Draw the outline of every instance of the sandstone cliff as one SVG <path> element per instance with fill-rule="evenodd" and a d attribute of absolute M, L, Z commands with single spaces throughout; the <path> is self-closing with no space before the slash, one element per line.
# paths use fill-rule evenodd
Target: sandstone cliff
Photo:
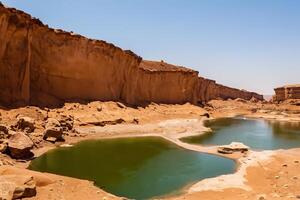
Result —
<path fill-rule="evenodd" d="M 137 69 L 140 62 L 142 59 L 129 51 L 125 51 L 111 44 L 101 41 L 88 39 L 84 37 L 59 30 L 52 29 L 44 25 L 38 19 L 32 19 L 30 15 L 14 9 L 6 8 L 0 5 L 0 102 L 7 104 L 24 104 L 53 105 L 62 103 L 64 101 L 91 100 L 118 100 L 122 99 L 126 100 L 126 83 L 132 70 Z"/>
<path fill-rule="evenodd" d="M 274 99 L 276 101 L 283 101 L 289 99 L 300 99 L 300 84 L 296 84 L 292 85 L 288 85 L 281 87 L 273 89 L 275 90 L 275 94 Z"/>
<path fill-rule="evenodd" d="M 130 88 L 136 93 L 134 102 L 141 103 L 145 101 L 149 101 L 164 103 L 181 103 L 190 102 L 196 104 L 209 101 L 210 100 L 218 98 L 226 99 L 233 98 L 231 99 L 241 98 L 249 100 L 253 97 L 262 100 L 262 96 L 255 93 L 228 87 L 219 84 L 212 80 L 207 79 L 198 76 L 198 72 L 184 67 L 172 65 L 164 62 L 145 61 L 143 60 L 140 65 L 138 74 L 132 78 L 132 84 Z"/>
<path fill-rule="evenodd" d="M 129 104 L 138 105 L 151 102 L 164 103 L 182 103 L 189 102 L 195 104 L 217 98 L 239 98 L 250 99 L 254 97 L 262 99 L 261 95 L 220 85 L 213 81 L 198 76 L 198 72 L 186 68 L 168 64 L 163 62 L 143 61 L 140 57 L 129 51 L 125 51 L 104 41 L 92 40 L 79 35 L 49 28 L 40 21 L 21 11 L 11 8 L 7 8 L 0 3 L 0 103 L 6 105 L 26 105 L 30 104 L 43 106 L 54 105 L 59 105 L 67 101 L 89 101 L 96 100 L 105 101 L 109 100 L 116 101 L 123 101 Z"/>

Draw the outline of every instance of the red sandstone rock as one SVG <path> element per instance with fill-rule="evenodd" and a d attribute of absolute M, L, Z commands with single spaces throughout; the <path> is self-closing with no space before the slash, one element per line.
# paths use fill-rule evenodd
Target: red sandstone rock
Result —
<path fill-rule="evenodd" d="M 276 88 L 274 89 L 276 94 L 275 93 L 274 100 L 277 101 L 283 101 L 289 99 L 300 99 L 300 84 L 296 84 L 294 85 L 287 85 L 282 87 Z"/>
<path fill-rule="evenodd" d="M 8 146 L 10 154 L 13 158 L 20 159 L 27 158 L 32 156 L 32 154 L 30 151 L 33 147 L 34 144 L 30 138 L 24 134 L 20 132 L 18 132 L 10 137 L 8 142 Z"/>
<path fill-rule="evenodd" d="M 90 101 L 94 100 L 107 101 L 120 101 L 134 105 L 141 105 L 149 102 L 179 104 L 188 102 L 196 104 L 218 98 L 227 99 L 241 98 L 249 100 L 253 97 L 262 100 L 262 96 L 257 94 L 224 86 L 219 84 L 212 80 L 198 77 L 198 72 L 187 68 L 173 65 L 163 62 L 145 61 L 141 62 L 141 58 L 130 51 L 125 51 L 104 41 L 92 40 L 79 35 L 49 28 L 40 21 L 21 11 L 0 5 L 0 103 L 11 106 L 22 105 L 56 106 L 68 101 Z"/>

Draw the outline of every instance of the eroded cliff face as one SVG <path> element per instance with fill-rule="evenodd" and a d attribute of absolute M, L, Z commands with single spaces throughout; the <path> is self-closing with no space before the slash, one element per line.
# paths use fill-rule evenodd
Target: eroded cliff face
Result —
<path fill-rule="evenodd" d="M 214 81 L 199 77 L 197 72 L 190 69 L 168 64 L 164 62 L 143 61 L 140 57 L 129 51 L 125 51 L 104 41 L 94 40 L 60 30 L 51 29 L 38 20 L 23 12 L 11 8 L 7 8 L 0 4 L 0 104 L 14 106 L 23 105 L 56 106 L 68 101 L 90 101 L 94 100 L 107 101 L 123 101 L 129 104 L 139 105 L 151 102 L 164 103 L 184 103 L 189 102 L 195 104 L 217 98 L 239 98 L 250 99 L 254 96 L 259 99 L 263 99 L 260 95 L 223 86 L 218 84 Z"/>
<path fill-rule="evenodd" d="M 14 10 L 9 10 L 0 5 L 0 101 L 5 104 L 19 104 L 24 102 L 28 102 L 30 97 L 29 86 L 29 64 L 28 62 L 30 55 L 29 56 L 30 50 L 29 43 L 30 21 L 23 19 L 22 13 L 18 13 Z"/>
<path fill-rule="evenodd" d="M 242 98 L 249 101 L 253 97 L 263 101 L 263 96 L 258 94 L 221 85 L 212 80 L 207 79 L 198 76 L 198 72 L 184 67 L 172 65 L 164 62 L 147 61 L 143 60 L 140 65 L 136 75 L 131 78 L 130 87 L 134 94 L 129 96 L 134 97 L 133 102 L 140 104 L 147 102 L 170 103 L 182 103 L 189 102 L 195 104 L 200 104 L 216 98 L 226 99 L 230 99 Z"/>
<path fill-rule="evenodd" d="M 65 101 L 92 100 L 102 100 L 100 101 L 126 99 L 125 93 L 129 76 L 132 70 L 137 70 L 140 62 L 141 58 L 130 52 L 121 49 L 103 41 L 93 40 L 59 30 L 50 29 L 39 21 L 20 11 L 0 6 L 0 96 L 0 101 L 5 104 L 59 105 Z"/>
<path fill-rule="evenodd" d="M 131 77 L 130 87 L 132 94 L 129 96 L 133 97 L 132 102 L 135 102 L 135 104 L 140 104 L 152 102 L 163 103 L 170 103 L 170 104 L 191 102 L 192 103 L 196 103 L 196 98 L 197 91 L 195 90 L 198 80 L 198 72 L 189 69 L 168 64 L 164 62 L 142 61 L 139 67 L 139 70 L 135 72 L 136 74 Z"/>
<path fill-rule="evenodd" d="M 274 99 L 276 101 L 282 101 L 290 99 L 300 99 L 300 84 L 296 84 L 292 85 L 288 85 L 281 87 L 273 89 L 275 90 L 275 94 Z"/>

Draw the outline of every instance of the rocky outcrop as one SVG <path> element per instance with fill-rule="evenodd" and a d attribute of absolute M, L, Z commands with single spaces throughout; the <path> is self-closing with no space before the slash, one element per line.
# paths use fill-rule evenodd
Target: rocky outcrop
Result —
<path fill-rule="evenodd" d="M 260 99 L 264 98 L 257 94 L 220 85 L 213 81 L 198 76 L 198 72 L 186 68 L 168 64 L 164 62 L 143 61 L 140 57 L 129 51 L 125 51 L 104 41 L 92 40 L 79 35 L 49 28 L 40 21 L 21 11 L 0 5 L 0 103 L 11 106 L 23 105 L 56 106 L 69 101 L 91 101 L 95 100 L 106 101 L 120 101 L 134 105 L 139 105 L 151 102 L 162 103 L 184 103 L 189 102 L 195 104 L 217 98 L 241 98 L 249 100 L 253 97 Z"/>
<path fill-rule="evenodd" d="M 273 99 L 276 101 L 282 101 L 290 99 L 300 99 L 300 84 L 297 84 L 293 85 L 288 85 L 281 87 L 273 89 L 275 90 L 275 95 Z"/>

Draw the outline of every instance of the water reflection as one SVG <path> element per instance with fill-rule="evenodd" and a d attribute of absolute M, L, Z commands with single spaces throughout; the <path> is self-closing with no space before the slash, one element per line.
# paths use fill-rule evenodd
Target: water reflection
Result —
<path fill-rule="evenodd" d="M 267 121 L 269 126 L 270 127 L 272 128 L 272 132 L 279 137 L 285 137 L 289 139 L 298 139 L 300 142 L 300 123 L 298 122 L 281 122 L 271 121 Z"/>
<path fill-rule="evenodd" d="M 237 118 L 223 118 L 209 121 L 205 123 L 206 126 L 211 128 L 213 132 L 202 135 L 190 137 L 181 139 L 183 141 L 189 143 L 207 145 L 221 145 L 228 144 L 234 141 L 237 142 L 241 142 L 253 148 L 258 150 L 279 149 L 285 149 L 297 147 L 300 147 L 300 123 L 271 121 Z"/>

